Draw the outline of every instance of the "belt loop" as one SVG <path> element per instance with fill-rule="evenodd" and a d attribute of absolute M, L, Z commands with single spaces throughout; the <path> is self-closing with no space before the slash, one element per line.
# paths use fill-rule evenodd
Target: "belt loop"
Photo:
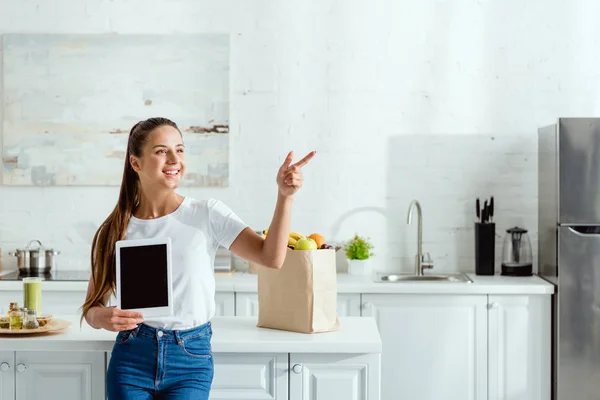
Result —
<path fill-rule="evenodd" d="M 174 330 L 174 335 L 177 345 L 181 345 L 181 342 L 182 340 L 180 336 L 179 330 Z"/>
<path fill-rule="evenodd" d="M 135 337 L 136 337 L 142 325 L 141 323 L 137 325 L 136 328 L 133 329 L 132 335 Z"/>

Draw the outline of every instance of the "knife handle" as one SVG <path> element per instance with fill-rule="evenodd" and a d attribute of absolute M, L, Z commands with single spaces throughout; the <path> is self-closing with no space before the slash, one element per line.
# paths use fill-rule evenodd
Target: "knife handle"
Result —
<path fill-rule="evenodd" d="M 489 213 L 489 209 L 488 202 L 487 200 L 484 201 L 483 214 L 483 222 L 486 223 L 488 222 Z"/>

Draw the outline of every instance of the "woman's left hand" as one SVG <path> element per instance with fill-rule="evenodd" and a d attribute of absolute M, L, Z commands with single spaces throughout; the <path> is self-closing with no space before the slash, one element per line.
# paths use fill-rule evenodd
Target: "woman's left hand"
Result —
<path fill-rule="evenodd" d="M 285 197 L 291 196 L 297 192 L 302 185 L 303 180 L 301 168 L 309 162 L 315 155 L 316 151 L 312 151 L 299 161 L 297 163 L 291 164 L 293 157 L 293 150 L 287 156 L 283 164 L 280 168 L 276 179 L 280 194 Z"/>

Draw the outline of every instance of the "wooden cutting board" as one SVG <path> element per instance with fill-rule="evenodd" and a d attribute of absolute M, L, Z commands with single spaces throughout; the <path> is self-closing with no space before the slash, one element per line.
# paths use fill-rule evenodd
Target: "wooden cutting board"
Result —
<path fill-rule="evenodd" d="M 12 329 L 0 328 L 0 335 L 27 335 L 43 333 L 48 332 L 58 331 L 69 327 L 73 323 L 65 320 L 56 319 L 52 319 L 49 323 L 42 327 L 35 329 Z"/>

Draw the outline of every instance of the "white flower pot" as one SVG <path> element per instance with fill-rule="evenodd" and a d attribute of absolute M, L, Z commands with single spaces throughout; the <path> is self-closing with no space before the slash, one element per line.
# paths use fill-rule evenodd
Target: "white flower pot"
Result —
<path fill-rule="evenodd" d="M 348 273 L 352 275 L 370 275 L 372 271 L 371 260 L 369 259 L 362 260 L 354 259 L 348 259 Z"/>

